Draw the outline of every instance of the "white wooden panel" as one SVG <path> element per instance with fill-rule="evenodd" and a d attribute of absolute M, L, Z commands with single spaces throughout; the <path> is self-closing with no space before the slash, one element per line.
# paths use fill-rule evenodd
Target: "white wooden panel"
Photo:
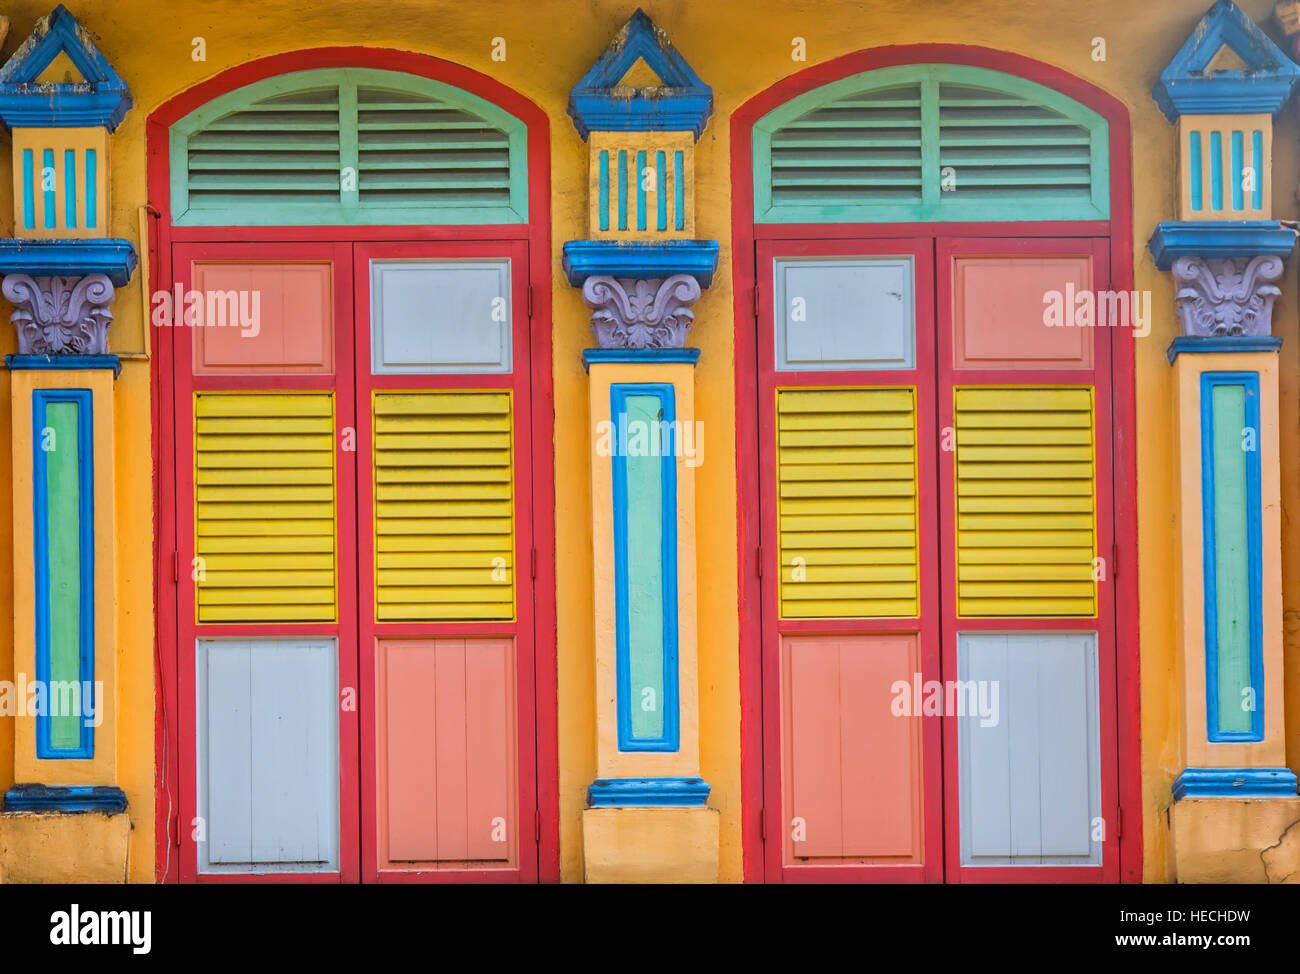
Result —
<path fill-rule="evenodd" d="M 440 261 L 372 261 L 371 269 L 372 370 L 376 374 L 413 373 L 502 373 L 511 371 L 511 297 L 509 260 L 479 261 L 444 260 Z"/>
<path fill-rule="evenodd" d="M 333 872 L 339 868 L 337 649 L 333 639 L 198 640 L 196 658 L 197 710 L 197 810 L 207 837 L 197 845 L 200 872 Z"/>
<path fill-rule="evenodd" d="M 876 369 L 912 369 L 915 361 L 914 266 L 911 257 L 793 259 L 775 261 L 775 301 L 776 368 L 781 371 Z"/>
<path fill-rule="evenodd" d="M 966 633 L 958 635 L 958 680 L 975 682 L 990 701 L 992 685 L 997 687 L 997 721 L 986 727 L 980 713 L 958 716 L 961 847 L 963 865 L 1101 865 L 1102 841 L 1092 841 L 1093 823 L 1102 817 L 1097 640 L 1094 633 Z"/>

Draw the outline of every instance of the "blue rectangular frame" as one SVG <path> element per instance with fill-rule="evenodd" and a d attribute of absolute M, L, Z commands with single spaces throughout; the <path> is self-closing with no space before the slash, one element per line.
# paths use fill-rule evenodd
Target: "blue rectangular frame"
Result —
<path fill-rule="evenodd" d="M 1260 385 L 1258 372 L 1206 372 L 1201 375 L 1201 424 L 1203 551 L 1207 723 L 1207 737 L 1210 742 L 1257 742 L 1264 740 L 1264 673 L 1262 653 L 1262 572 L 1261 470 Z M 1255 433 L 1255 450 L 1244 452 L 1246 471 L 1248 596 L 1250 608 L 1249 632 L 1250 678 L 1256 693 L 1250 731 L 1224 731 L 1219 728 L 1217 617 L 1217 571 L 1214 504 L 1215 500 L 1212 393 L 1215 386 L 1239 385 L 1245 388 L 1245 422 Z"/>
<path fill-rule="evenodd" d="M 38 716 L 36 723 L 36 755 L 38 759 L 92 759 L 94 755 L 94 728 L 84 720 L 85 708 L 83 699 L 80 746 L 75 749 L 55 749 L 50 746 L 50 708 L 52 701 L 49 693 L 51 628 L 49 590 L 50 585 L 47 472 L 46 459 L 42 444 L 48 405 L 55 402 L 72 402 L 78 406 L 77 435 L 78 440 L 80 583 L 79 671 L 82 685 L 94 681 L 94 599 L 93 406 L 91 389 L 35 389 L 32 396 L 34 553 L 35 587 L 35 659 L 36 679 L 47 686 L 46 713 Z"/>
<path fill-rule="evenodd" d="M 663 664 L 664 668 L 664 712 L 663 735 L 658 738 L 632 738 L 632 698 L 629 673 L 630 663 L 628 585 L 628 501 L 626 444 L 621 442 L 619 417 L 627 413 L 627 397 L 635 395 L 652 395 L 660 400 L 662 412 L 661 422 L 675 424 L 675 391 L 672 383 L 615 383 L 610 386 L 611 419 L 615 430 L 611 443 L 615 578 L 617 731 L 619 751 L 628 752 L 677 752 L 680 747 L 680 726 L 678 674 L 678 638 L 676 445 L 664 453 L 661 444 L 662 520 L 662 601 L 664 620 Z"/>

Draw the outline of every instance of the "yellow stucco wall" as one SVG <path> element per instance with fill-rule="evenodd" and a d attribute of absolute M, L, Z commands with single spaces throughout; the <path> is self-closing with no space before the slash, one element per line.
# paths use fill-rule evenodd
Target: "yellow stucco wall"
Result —
<path fill-rule="evenodd" d="M 1161 881 L 1166 859 L 1164 813 L 1177 772 L 1173 650 L 1175 466 L 1168 423 L 1172 376 L 1163 352 L 1176 331 L 1170 276 L 1156 271 L 1144 244 L 1157 221 L 1176 217 L 1175 128 L 1160 115 L 1149 93 L 1156 78 L 1209 4 L 1177 0 L 1026 3 L 1022 0 L 711 0 L 640 0 L 714 92 L 715 114 L 696 151 L 697 236 L 724 244 L 716 281 L 699 302 L 691 342 L 704 350 L 696 374 L 697 415 L 705 424 L 706 462 L 697 470 L 701 771 L 713 789 L 710 804 L 721 810 L 720 878 L 741 879 L 739 690 L 738 683 L 729 115 L 749 97 L 804 67 L 853 51 L 896 43 L 948 42 L 987 46 L 1049 61 L 1110 92 L 1129 106 L 1133 123 L 1135 287 L 1154 292 L 1152 334 L 1137 342 L 1142 688 L 1144 876 Z M 256 3 L 172 1 L 160 16 L 158 0 L 69 0 L 68 5 L 132 89 L 135 105 L 113 140 L 111 232 L 135 240 L 138 207 L 145 199 L 144 120 L 159 103 L 227 68 L 258 57 L 306 47 L 359 44 L 431 53 L 490 75 L 541 105 L 551 119 L 557 489 L 559 702 L 562 871 L 567 882 L 581 879 L 580 810 L 596 769 L 586 386 L 580 351 L 593 343 L 584 307 L 559 270 L 561 242 L 586 236 L 587 152 L 566 114 L 567 93 L 637 6 L 629 0 L 550 0 L 476 4 L 443 0 L 389 0 L 380 7 L 337 0 L 260 0 Z M 153 717 L 148 364 L 130 360 L 118 382 L 119 661 L 123 690 L 120 778 L 132 807 L 131 875 L 139 881 L 152 876 Z M 1297 290 L 1292 263 L 1275 312 L 1275 333 L 1287 338 L 1280 355 L 1283 505 L 1300 489 L 1300 343 L 1296 336 Z M 1283 516 L 1289 764 L 1300 766 L 1300 527 L 1291 504 Z M 1299 131 L 1288 108 L 1274 141 L 1274 217 L 1294 219 Z M 139 275 L 115 305 L 118 348 L 139 343 Z M 53 3 L 13 0 L 6 58 Z M 11 722 L 0 721 L 0 787 L 12 781 Z M 8 453 L 8 375 L 0 378 L 0 456 Z M 10 635 L 0 625 L 0 678 L 12 678 Z M 1270 18 L 1272 0 L 1243 0 L 1241 7 L 1260 24 Z M 8 520 L 0 517 L 0 567 L 11 562 Z M 0 569 L 0 616 L 11 607 L 11 579 Z M 806 42 L 807 63 L 791 61 L 792 40 Z M 507 40 L 505 62 L 491 60 L 495 36 Z M 191 60 L 194 38 L 204 39 L 206 61 Z M 0 207 L 0 236 L 12 234 L 7 207 Z M 1105 38 L 1106 60 L 1093 60 L 1094 38 Z M 4 327 L 0 353 L 14 350 L 11 331 Z M 9 498 L 8 479 L 0 475 L 0 505 Z"/>

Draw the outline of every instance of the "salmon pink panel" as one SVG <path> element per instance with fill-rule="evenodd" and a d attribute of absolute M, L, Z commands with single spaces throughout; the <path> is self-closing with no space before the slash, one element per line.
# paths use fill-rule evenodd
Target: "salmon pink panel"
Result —
<path fill-rule="evenodd" d="M 787 861 L 798 863 L 845 863 L 920 862 L 922 845 L 921 722 L 913 707 L 913 677 L 920 669 L 916 634 L 866 634 L 849 636 L 791 635 L 783 638 L 785 821 Z"/>
<path fill-rule="evenodd" d="M 1094 293 L 1091 260 L 1086 256 L 972 256 L 953 259 L 953 288 L 954 368 L 1003 369 L 1026 368 L 1092 368 L 1094 327 L 1107 320 L 1111 302 L 1104 295 L 1100 310 Z"/>
<path fill-rule="evenodd" d="M 514 862 L 517 839 L 514 672 L 513 640 L 489 637 L 469 639 L 431 638 L 381 640 L 378 647 L 378 748 L 380 859 L 384 867 L 402 868 Z"/>
<path fill-rule="evenodd" d="M 194 327 L 194 374 L 274 374 L 329 373 L 333 372 L 334 312 L 332 265 L 328 262 L 195 262 L 192 269 L 192 289 L 176 310 L 175 323 Z"/>

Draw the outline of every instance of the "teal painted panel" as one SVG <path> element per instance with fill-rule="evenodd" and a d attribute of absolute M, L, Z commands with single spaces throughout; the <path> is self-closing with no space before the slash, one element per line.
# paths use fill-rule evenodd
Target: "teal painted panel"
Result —
<path fill-rule="evenodd" d="M 488 101 L 442 83 L 396 72 L 366 69 L 322 69 L 280 75 L 222 95 L 173 124 L 169 134 L 173 221 L 178 225 L 469 224 L 528 222 L 526 124 Z"/>
<path fill-rule="evenodd" d="M 80 650 L 81 626 L 81 561 L 80 542 L 81 512 L 78 404 L 70 401 L 56 401 L 47 403 L 42 446 L 45 450 L 45 463 L 47 507 L 46 512 L 49 567 L 49 682 L 53 686 L 93 679 L 81 673 Z M 82 716 L 73 714 L 53 714 L 50 718 L 50 746 L 55 749 L 75 749 L 81 746 Z"/>
<path fill-rule="evenodd" d="M 1217 384 L 1212 389 L 1214 472 L 1214 530 L 1217 607 L 1217 666 L 1219 731 L 1250 733 L 1252 726 L 1252 712 L 1241 705 L 1246 690 L 1251 687 L 1249 566 L 1247 489 L 1247 454 L 1243 449 L 1243 431 L 1247 425 L 1245 385 Z"/>
<path fill-rule="evenodd" d="M 652 435 L 637 437 L 638 430 L 659 431 L 662 402 L 656 395 L 630 395 L 626 398 L 628 438 L 627 463 L 627 536 L 629 672 L 632 736 L 636 740 L 661 738 L 664 730 L 664 679 L 663 530 L 662 458 Z M 642 442 L 648 449 L 638 448 Z"/>
<path fill-rule="evenodd" d="M 771 223 L 814 222 L 985 221 L 1106 219 L 1109 215 L 1108 124 L 1096 112 L 1044 86 L 1000 72 L 958 65 L 911 65 L 876 70 L 834 82 L 791 100 L 758 121 L 753 131 L 755 221 Z"/>

